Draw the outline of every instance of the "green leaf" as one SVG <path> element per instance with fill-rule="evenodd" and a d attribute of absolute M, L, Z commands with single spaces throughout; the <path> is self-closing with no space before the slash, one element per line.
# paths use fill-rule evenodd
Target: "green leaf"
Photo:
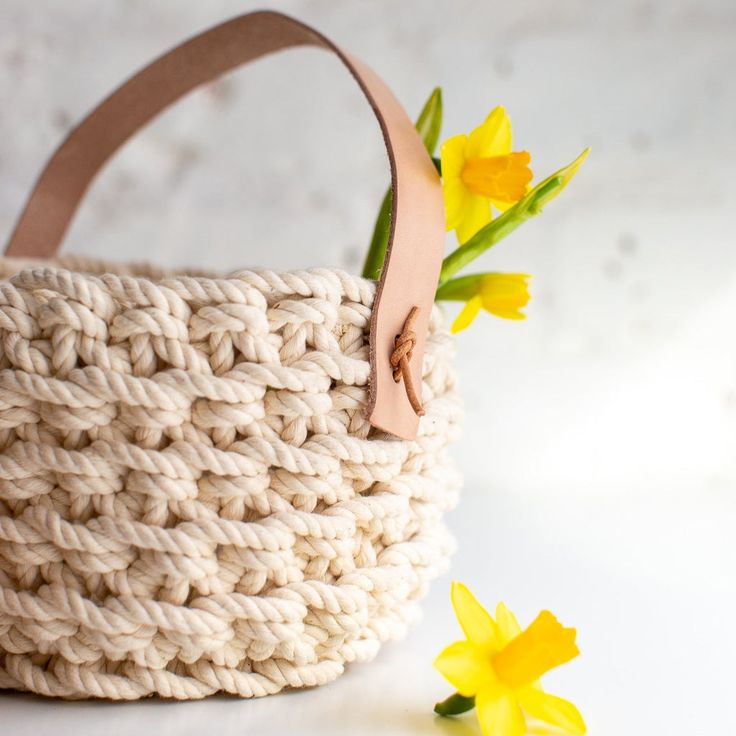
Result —
<path fill-rule="evenodd" d="M 392 203 L 391 190 L 389 189 L 386 193 L 381 204 L 375 224 L 370 246 L 363 267 L 362 274 L 364 278 L 379 279 L 385 259 L 389 233 Z"/>
<path fill-rule="evenodd" d="M 433 154 L 438 143 L 441 130 L 443 111 L 442 93 L 441 88 L 437 87 L 432 92 L 421 111 L 416 123 L 416 128 L 423 140 L 425 147 L 430 155 Z"/>
<path fill-rule="evenodd" d="M 392 203 L 391 190 L 389 189 L 383 198 L 375 224 L 371 241 L 362 270 L 362 275 L 367 278 L 378 279 L 384 264 L 390 228 Z M 437 87 L 432 92 L 422 109 L 416 123 L 416 127 L 429 154 L 433 154 L 439 139 L 442 121 L 443 108 L 441 88 Z"/>
<path fill-rule="evenodd" d="M 449 280 L 452 276 L 505 237 L 530 218 L 539 214 L 544 206 L 561 193 L 578 170 L 591 150 L 587 147 L 574 161 L 540 182 L 523 198 L 483 228 L 444 259 L 439 281 L 440 287 Z"/>
<path fill-rule="evenodd" d="M 467 697 L 463 696 L 458 693 L 454 694 L 445 700 L 437 703 L 434 707 L 434 712 L 442 716 L 449 716 L 458 715 L 468 711 L 475 707 L 475 696 Z"/>

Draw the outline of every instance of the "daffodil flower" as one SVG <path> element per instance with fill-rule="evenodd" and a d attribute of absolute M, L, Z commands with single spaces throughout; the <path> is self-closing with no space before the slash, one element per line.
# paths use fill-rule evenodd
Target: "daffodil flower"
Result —
<path fill-rule="evenodd" d="M 486 273 L 465 276 L 449 281 L 438 290 L 436 298 L 440 301 L 465 301 L 465 305 L 453 323 L 451 331 L 456 333 L 468 328 L 482 308 L 490 313 L 502 318 L 514 320 L 522 320 L 527 316 L 520 310 L 526 306 L 530 298 L 528 283 L 531 275 L 519 273 Z"/>
<path fill-rule="evenodd" d="M 434 665 L 457 690 L 461 699 L 473 698 L 481 728 L 485 736 L 523 736 L 528 732 L 527 716 L 572 734 L 585 734 L 586 726 L 577 708 L 572 703 L 543 691 L 539 679 L 544 673 L 576 657 L 580 653 L 575 643 L 576 629 L 564 628 L 549 611 L 542 611 L 532 624 L 522 631 L 515 617 L 502 602 L 497 605 L 495 621 L 464 584 L 453 581 L 451 595 L 455 612 L 466 638 L 450 645 L 436 658 Z M 439 703 L 435 710 L 443 712 Z"/>
<path fill-rule="evenodd" d="M 464 243 L 492 220 L 492 205 L 502 212 L 526 195 L 533 174 L 529 168 L 530 155 L 527 151 L 512 152 L 512 136 L 511 123 L 503 107 L 499 106 L 492 110 L 484 122 L 469 134 L 455 136 L 444 142 L 441 148 L 441 166 L 447 230 L 455 230 L 460 244 Z"/>
<path fill-rule="evenodd" d="M 580 168 L 591 150 L 586 148 L 574 161 L 538 183 L 519 201 L 497 218 L 482 228 L 469 240 L 453 251 L 444 259 L 439 280 L 441 290 L 446 287 L 451 277 L 500 241 L 529 219 L 541 213 L 543 208 L 561 193 Z"/>

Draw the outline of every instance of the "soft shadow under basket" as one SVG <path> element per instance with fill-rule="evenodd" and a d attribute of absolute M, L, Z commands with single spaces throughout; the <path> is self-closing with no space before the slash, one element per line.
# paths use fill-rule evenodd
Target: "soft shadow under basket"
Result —
<path fill-rule="evenodd" d="M 262 12 L 235 18 L 184 43 L 139 72 L 93 111 L 63 142 L 39 178 L 0 266 L 0 687 L 65 698 L 135 699 L 150 695 L 193 700 L 221 691 L 249 698 L 329 682 L 341 674 L 346 663 L 372 659 L 382 642 L 402 635 L 429 580 L 444 569 L 452 547 L 441 516 L 455 502 L 459 481 L 446 448 L 457 432 L 459 410 L 452 369 L 453 345 L 433 302 L 445 239 L 440 181 L 417 133 L 396 99 L 372 71 L 315 31 L 278 13 Z M 381 126 L 391 162 L 393 194 L 392 231 L 385 265 L 378 283 L 334 269 L 281 272 L 249 269 L 220 279 L 54 257 L 72 215 L 99 168 L 134 132 L 188 91 L 247 61 L 286 47 L 316 45 L 335 53 L 360 85 Z"/>

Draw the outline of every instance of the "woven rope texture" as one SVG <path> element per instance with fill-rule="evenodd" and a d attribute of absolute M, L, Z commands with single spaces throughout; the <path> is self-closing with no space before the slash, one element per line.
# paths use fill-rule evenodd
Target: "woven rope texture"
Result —
<path fill-rule="evenodd" d="M 453 344 L 435 307 L 424 359 L 421 398 L 426 411 L 416 441 L 398 441 L 373 430 L 363 417 L 369 368 L 367 338 L 375 284 L 331 268 L 297 272 L 245 271 L 226 278 L 164 274 L 68 260 L 49 265 L 0 262 L 0 687 L 65 698 L 135 699 L 153 695 L 191 700 L 222 691 L 249 698 L 332 681 L 351 662 L 372 659 L 381 642 L 402 635 L 429 580 L 444 569 L 452 544 L 440 517 L 456 500 L 459 480 L 446 448 L 457 432 L 459 410 L 452 369 Z"/>

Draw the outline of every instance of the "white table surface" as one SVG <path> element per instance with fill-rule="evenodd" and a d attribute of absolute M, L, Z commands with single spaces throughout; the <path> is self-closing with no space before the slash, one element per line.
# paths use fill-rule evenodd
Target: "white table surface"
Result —
<path fill-rule="evenodd" d="M 467 406 L 464 438 L 455 451 L 467 483 L 459 507 L 449 518 L 460 545 L 451 570 L 491 606 L 502 598 L 526 624 L 544 607 L 579 629 L 580 658 L 546 678 L 547 687 L 577 702 L 595 736 L 694 736 L 736 733 L 733 684 L 736 673 L 736 540 L 736 259 L 734 174 L 736 114 L 736 17 L 733 0 L 514 0 L 372 0 L 243 0 L 119 2 L 3 0 L 0 15 L 0 241 L 9 229 L 42 162 L 75 120 L 142 63 L 200 29 L 259 6 L 277 7 L 314 24 L 376 67 L 413 114 L 436 83 L 445 88 L 445 136 L 468 131 L 497 103 L 507 105 L 519 148 L 529 148 L 537 179 L 591 145 L 594 151 L 568 192 L 474 267 L 534 274 L 528 321 L 514 325 L 483 315 L 458 341 L 460 384 Z M 97 256 L 226 270 L 256 263 L 279 269 L 335 264 L 356 271 L 388 173 L 375 123 L 344 71 L 323 53 L 306 51 L 277 57 L 235 74 L 164 115 L 121 152 L 96 183 L 68 237 L 67 250 Z M 424 606 L 425 617 L 404 642 L 386 646 L 375 662 L 351 668 L 340 680 L 322 689 L 251 701 L 216 698 L 196 703 L 68 703 L 0 693 L 0 736 L 136 735 L 360 736 L 479 733 L 472 716 L 453 722 L 435 719 L 431 706 L 449 691 L 430 661 L 459 631 L 449 609 L 449 576 L 436 582 Z"/>
<path fill-rule="evenodd" d="M 568 625 L 577 626 L 581 657 L 544 678 L 548 690 L 575 700 L 595 736 L 631 736 L 635 734 L 732 734 L 736 731 L 736 711 L 733 707 L 731 666 L 736 660 L 736 645 L 732 632 L 734 547 L 732 537 L 736 522 L 736 502 L 725 505 L 712 496 L 694 513 L 686 498 L 675 493 L 667 506 L 640 497 L 625 504 L 530 498 L 510 490 L 466 489 L 460 508 L 451 515 L 451 524 L 461 544 L 453 563 L 453 575 L 470 583 L 481 600 L 493 605 L 501 596 L 525 624 L 543 607 L 549 607 Z M 456 720 L 435 718 L 431 707 L 452 690 L 431 667 L 431 660 L 442 646 L 458 637 L 459 630 L 450 611 L 448 576 L 436 582 L 424 605 L 425 615 L 405 641 L 386 645 L 373 663 L 353 666 L 333 685 L 249 701 L 218 697 L 186 704 L 152 700 L 134 703 L 60 702 L 19 694 L 0 694 L 0 733 L 15 736 L 107 734 L 121 736 L 205 734 L 271 736 L 351 736 L 443 734 L 462 736 L 479 733 L 472 713 Z"/>

